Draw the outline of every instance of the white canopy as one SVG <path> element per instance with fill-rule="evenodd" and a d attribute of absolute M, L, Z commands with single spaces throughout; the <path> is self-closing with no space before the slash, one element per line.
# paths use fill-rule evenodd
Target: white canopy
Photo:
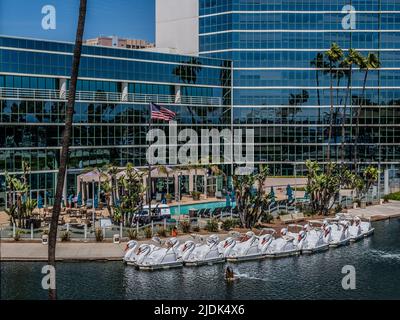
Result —
<path fill-rule="evenodd" d="M 99 171 L 100 170 L 96 169 L 95 170 L 82 174 L 78 176 L 78 181 L 87 182 L 94 182 L 92 181 L 99 182 L 103 182 L 108 180 L 108 175 Z"/>

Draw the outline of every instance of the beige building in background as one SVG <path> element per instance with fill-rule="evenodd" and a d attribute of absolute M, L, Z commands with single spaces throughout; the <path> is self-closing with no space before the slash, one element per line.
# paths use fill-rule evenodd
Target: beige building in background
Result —
<path fill-rule="evenodd" d="M 130 49 L 140 49 L 153 48 L 155 45 L 144 40 L 134 39 L 130 39 L 120 38 L 116 36 L 102 36 L 91 39 L 87 39 L 85 42 L 86 45 L 92 45 L 112 47 L 116 47 Z"/>

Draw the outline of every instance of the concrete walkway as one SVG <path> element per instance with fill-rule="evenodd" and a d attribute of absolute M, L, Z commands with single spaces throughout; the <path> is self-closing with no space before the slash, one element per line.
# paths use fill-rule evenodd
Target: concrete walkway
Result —
<path fill-rule="evenodd" d="M 72 242 L 58 242 L 56 250 L 56 260 L 61 261 L 121 261 L 124 254 L 124 250 L 127 242 L 118 244 L 111 243 L 83 242 Z M 37 242 L 26 242 L 28 241 L 10 242 L 0 241 L 0 261 L 47 261 L 47 254 L 48 246 Z M 194 240 L 189 234 L 178 237 L 181 244 L 188 240 Z M 225 239 L 229 234 L 218 234 L 221 240 Z M 144 241 L 138 241 L 138 243 L 155 243 L 150 240 L 146 240 Z M 204 238 L 209 237 L 206 234 Z"/>
<path fill-rule="evenodd" d="M 389 201 L 391 202 L 380 205 L 370 206 L 364 209 L 356 208 L 358 209 L 348 209 L 348 214 L 355 216 L 363 217 L 367 218 L 371 218 L 372 221 L 376 221 L 391 218 L 400 217 L 400 201 L 393 201 Z"/>
<path fill-rule="evenodd" d="M 77 243 L 71 242 L 69 243 L 57 243 L 56 254 L 56 259 L 59 261 L 67 260 L 72 261 L 87 260 L 85 261 L 102 260 L 106 260 L 113 261 L 122 259 L 124 252 L 125 244 L 101 243 Z M 47 256 L 48 246 L 40 243 L 12 242 L 0 242 L 1 261 L 47 261 Z"/>

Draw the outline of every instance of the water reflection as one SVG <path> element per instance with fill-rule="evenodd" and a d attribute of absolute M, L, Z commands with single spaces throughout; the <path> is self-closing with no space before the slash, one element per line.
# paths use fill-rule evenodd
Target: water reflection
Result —
<path fill-rule="evenodd" d="M 224 277 L 225 264 L 192 268 L 177 269 L 149 272 L 136 270 L 130 266 L 124 266 L 121 262 L 97 263 L 92 262 L 82 263 L 59 263 L 58 268 L 58 293 L 60 299 L 245 299 L 400 299 L 400 220 L 393 220 L 373 224 L 376 229 L 374 236 L 343 248 L 333 249 L 323 253 L 275 260 L 266 260 L 231 264 L 239 279 L 233 282 L 225 282 Z M 47 299 L 47 292 L 40 288 L 42 263 L 20 263 L 2 262 L 1 267 L 1 299 Z M 353 265 L 356 269 L 356 290 L 343 290 L 341 286 L 342 275 L 341 270 L 344 265 Z"/>

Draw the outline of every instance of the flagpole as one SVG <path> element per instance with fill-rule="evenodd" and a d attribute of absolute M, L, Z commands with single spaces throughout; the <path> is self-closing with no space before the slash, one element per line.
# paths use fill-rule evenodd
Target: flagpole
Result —
<path fill-rule="evenodd" d="M 150 153 L 150 145 L 151 147 L 150 141 L 152 140 L 148 139 L 148 153 L 149 151 L 148 160 L 148 171 L 149 169 L 148 176 L 148 181 L 149 185 L 148 196 L 149 216 L 150 218 L 151 214 L 151 207 L 152 189 L 151 172 Z M 151 132 L 152 116 L 152 107 L 150 102 L 149 104 L 149 115 L 148 130 L 149 134 Z"/>

